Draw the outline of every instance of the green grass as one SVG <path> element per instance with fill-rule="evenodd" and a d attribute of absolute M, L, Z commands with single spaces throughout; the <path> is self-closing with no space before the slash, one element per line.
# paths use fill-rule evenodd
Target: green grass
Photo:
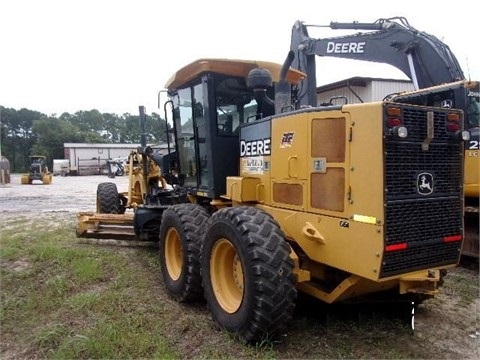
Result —
<path fill-rule="evenodd" d="M 472 273 L 462 269 L 461 271 L 451 272 L 447 275 L 446 280 L 449 286 L 448 289 L 448 293 L 455 296 L 459 297 L 459 302 L 463 305 L 468 305 L 472 303 L 475 299 L 478 299 L 479 295 L 478 280 L 476 283 L 475 280 L 476 280 Z"/>
<path fill-rule="evenodd" d="M 2 303 L 0 317 L 3 340 L 18 344 L 18 348 L 28 348 L 32 354 L 50 358 L 177 358 L 175 352 L 162 337 L 166 325 L 157 319 L 161 317 L 161 307 L 151 301 L 149 292 L 155 280 L 151 273 L 136 270 L 129 265 L 129 256 L 137 256 L 152 266 L 157 261 L 152 253 L 139 250 L 126 251 L 108 247 L 80 245 L 75 237 L 71 222 L 64 228 L 50 230 L 48 226 L 40 226 L 33 220 L 30 232 L 24 221 L 12 221 L 1 234 L 1 257 Z"/>
<path fill-rule="evenodd" d="M 182 304 L 173 301 L 166 293 L 161 280 L 160 267 L 155 249 L 86 244 L 75 237 L 75 220 L 73 215 L 64 214 L 55 219 L 48 216 L 42 218 L 0 219 L 0 275 L 1 283 L 0 330 L 0 358 L 95 359 L 179 359 L 190 358 L 213 359 L 354 358 L 449 358 L 452 354 L 436 348 L 412 334 L 408 322 L 395 309 L 392 316 L 384 309 L 343 306 L 328 306 L 310 299 L 299 298 L 295 315 L 284 337 L 277 342 L 267 338 L 252 346 L 245 346 L 234 340 L 226 333 L 216 328 L 204 303 Z M 478 277 L 467 271 L 451 271 L 447 277 L 445 296 L 456 296 L 460 311 L 478 297 Z M 437 308 L 442 300 L 434 299 L 429 308 L 434 319 L 443 315 Z"/>

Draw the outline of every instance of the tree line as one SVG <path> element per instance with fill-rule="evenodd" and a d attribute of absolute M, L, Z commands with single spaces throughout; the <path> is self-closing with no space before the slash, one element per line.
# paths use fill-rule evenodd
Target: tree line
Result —
<path fill-rule="evenodd" d="M 59 116 L 53 115 L 48 116 L 40 112 L 23 108 L 19 110 L 4 107 L 0 105 L 0 137 L 1 155 L 9 160 L 11 173 L 25 172 L 29 169 L 29 155 L 43 155 L 47 157 L 47 163 L 51 169 L 52 159 L 64 159 L 64 143 L 128 143 L 139 144 L 141 132 L 139 115 L 134 115 L 127 113 L 120 115 L 109 113 L 101 113 L 97 110 L 81 111 L 71 114 L 66 112 Z M 146 117 L 146 131 L 148 135 L 148 143 L 158 143 L 166 141 L 166 123 L 156 112 Z"/>

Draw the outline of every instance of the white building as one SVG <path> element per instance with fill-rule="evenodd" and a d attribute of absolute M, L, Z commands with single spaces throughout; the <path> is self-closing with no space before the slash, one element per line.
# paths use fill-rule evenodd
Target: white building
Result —
<path fill-rule="evenodd" d="M 106 166 L 107 160 L 119 158 L 127 158 L 131 151 L 137 148 L 141 144 L 117 144 L 95 143 L 64 143 L 64 158 L 69 160 L 71 174 L 83 175 L 102 174 Z"/>
<path fill-rule="evenodd" d="M 344 105 L 346 100 L 349 104 L 354 103 L 380 101 L 390 94 L 395 93 L 414 90 L 412 82 L 408 80 L 400 80 L 365 77 L 354 77 L 318 87 L 317 88 L 317 105 L 331 103 L 335 105 Z"/>

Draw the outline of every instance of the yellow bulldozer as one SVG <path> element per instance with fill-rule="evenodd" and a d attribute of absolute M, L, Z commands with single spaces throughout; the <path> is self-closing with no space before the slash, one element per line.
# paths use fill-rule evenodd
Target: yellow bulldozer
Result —
<path fill-rule="evenodd" d="M 49 170 L 46 164 L 46 157 L 41 155 L 33 155 L 28 158 L 30 159 L 29 172 L 21 175 L 21 184 L 31 184 L 35 181 L 39 181 L 46 185 L 51 184 L 52 182 L 52 174 Z"/>
<path fill-rule="evenodd" d="M 328 303 L 346 301 L 367 295 L 387 292 L 398 300 L 420 302 L 438 294 L 443 274 L 458 264 L 464 236 L 463 211 L 463 182 L 464 142 L 469 140 L 469 133 L 464 131 L 463 112 L 457 109 L 386 101 L 368 103 L 320 106 L 301 106 L 299 100 L 307 90 L 298 86 L 307 74 L 290 67 L 295 55 L 291 50 L 283 64 L 259 61 L 219 59 L 199 59 L 179 69 L 165 85 L 169 100 L 164 105 L 165 119 L 171 119 L 167 149 L 160 153 L 149 146 L 143 133 L 140 146 L 131 153 L 127 172 L 130 178 L 128 191 L 119 193 L 114 183 L 99 184 L 97 191 L 97 211 L 79 213 L 77 225 L 77 237 L 154 241 L 158 245 L 161 270 L 166 290 L 176 301 L 189 302 L 204 298 L 216 324 L 243 342 L 252 343 L 283 334 L 293 313 L 298 291 Z M 140 106 L 140 118 L 145 119 L 145 109 Z"/>

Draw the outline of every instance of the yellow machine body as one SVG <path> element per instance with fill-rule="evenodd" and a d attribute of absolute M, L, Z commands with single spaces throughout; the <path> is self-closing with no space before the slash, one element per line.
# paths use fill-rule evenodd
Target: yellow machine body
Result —
<path fill-rule="evenodd" d="M 440 278 L 440 269 L 455 267 L 459 255 L 460 241 L 451 255 L 448 266 L 440 265 L 418 271 L 405 263 L 402 270 L 388 270 L 385 264 L 386 240 L 385 156 L 384 131 L 382 117 L 385 110 L 383 103 L 346 105 L 331 111 L 303 111 L 274 118 L 271 122 L 256 126 L 254 130 L 259 140 L 248 142 L 241 140 L 240 176 L 227 178 L 227 197 L 237 205 L 251 203 L 269 213 L 278 221 L 295 254 L 299 289 L 325 301 L 332 302 L 367 293 L 398 287 L 401 293 L 412 292 L 432 295 L 436 294 L 436 283 Z M 411 225 L 407 222 L 402 225 L 407 232 Z M 267 128 L 271 128 L 271 137 L 267 135 Z"/>

